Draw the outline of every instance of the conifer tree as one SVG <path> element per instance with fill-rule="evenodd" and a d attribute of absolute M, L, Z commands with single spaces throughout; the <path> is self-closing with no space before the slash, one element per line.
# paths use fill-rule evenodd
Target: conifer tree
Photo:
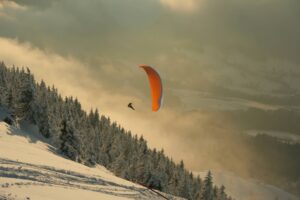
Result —
<path fill-rule="evenodd" d="M 209 171 L 207 175 L 204 180 L 203 186 L 202 197 L 201 195 L 201 200 L 213 200 L 213 188 L 212 175 L 210 171 Z"/>
<path fill-rule="evenodd" d="M 78 145 L 78 141 L 75 135 L 74 134 L 74 130 L 66 120 L 63 120 L 62 123 L 61 134 L 60 138 L 61 142 L 60 151 L 65 155 L 71 159 L 73 160 L 77 160 L 79 155 L 77 154 L 79 153 L 77 148 L 75 147 Z"/>
<path fill-rule="evenodd" d="M 227 198 L 227 194 L 225 192 L 225 187 L 223 184 L 220 188 L 219 195 L 219 199 L 217 200 L 226 200 Z"/>
<path fill-rule="evenodd" d="M 31 120 L 33 119 L 31 106 L 32 106 L 34 98 L 34 93 L 35 87 L 33 82 L 32 81 L 30 73 L 26 73 L 22 71 L 23 72 L 20 77 L 20 83 L 17 96 L 14 110 L 15 110 L 15 114 L 19 121 L 20 120 Z"/>

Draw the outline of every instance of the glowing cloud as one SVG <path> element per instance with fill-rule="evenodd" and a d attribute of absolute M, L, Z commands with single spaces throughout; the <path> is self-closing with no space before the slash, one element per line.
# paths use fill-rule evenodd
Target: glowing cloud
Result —
<path fill-rule="evenodd" d="M 0 0 L 0 10 L 8 9 L 17 10 L 24 10 L 27 8 L 24 6 L 20 5 L 13 1 L 5 0 Z"/>
<path fill-rule="evenodd" d="M 196 10 L 197 7 L 198 9 L 199 1 L 193 0 L 160 0 L 161 3 L 165 6 L 173 10 L 178 11 L 184 12 L 188 12 Z"/>

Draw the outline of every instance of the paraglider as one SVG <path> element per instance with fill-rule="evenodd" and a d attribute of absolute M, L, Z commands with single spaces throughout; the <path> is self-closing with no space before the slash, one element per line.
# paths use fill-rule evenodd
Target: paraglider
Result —
<path fill-rule="evenodd" d="M 130 102 L 128 105 L 128 107 L 132 109 L 133 110 L 135 110 L 132 103 Z"/>
<path fill-rule="evenodd" d="M 146 65 L 140 65 L 139 67 L 144 69 L 147 74 L 149 81 L 151 90 L 152 98 L 152 111 L 157 111 L 160 109 L 162 102 L 163 95 L 163 91 L 162 82 L 160 76 L 156 70 L 150 66 Z"/>

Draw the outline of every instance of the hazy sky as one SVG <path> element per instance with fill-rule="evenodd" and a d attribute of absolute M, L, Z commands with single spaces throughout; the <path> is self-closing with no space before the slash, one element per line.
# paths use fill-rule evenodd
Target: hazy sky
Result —
<path fill-rule="evenodd" d="M 44 0 L 0 0 L 0 59 L 10 66 L 28 66 L 36 76 L 38 80 L 43 79 L 49 84 L 53 84 L 65 95 L 76 95 L 87 109 L 98 107 L 101 112 L 135 133 L 144 135 L 152 147 L 164 148 L 166 152 L 177 160 L 184 159 L 192 168 L 194 160 L 199 159 L 196 153 L 197 141 L 201 140 L 200 133 L 217 131 L 222 132 L 225 126 L 229 130 L 234 129 L 235 124 L 224 123 L 222 116 L 217 117 L 207 113 L 207 110 L 222 109 L 243 109 L 250 106 L 266 109 L 276 109 L 281 105 L 272 105 L 247 99 L 248 95 L 289 96 L 299 94 L 300 74 L 300 25 L 300 0 L 229 0 L 225 1 L 213 0 Z M 164 84 L 165 95 L 163 108 L 157 113 L 151 113 L 150 94 L 147 77 L 143 71 L 137 67 L 140 63 L 154 66 L 161 74 Z M 136 108 L 135 113 L 127 108 L 128 102 L 133 102 Z M 216 145 L 211 141 L 207 141 L 205 145 Z M 189 148 L 192 142 L 194 148 Z"/>

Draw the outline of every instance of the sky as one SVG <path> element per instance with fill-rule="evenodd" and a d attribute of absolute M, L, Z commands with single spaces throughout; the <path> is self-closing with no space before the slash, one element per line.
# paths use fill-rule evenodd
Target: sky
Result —
<path fill-rule="evenodd" d="M 76 96 L 82 102 L 84 109 L 98 108 L 100 113 L 110 117 L 132 132 L 145 137 L 151 147 L 164 148 L 166 154 L 178 161 L 183 159 L 190 169 L 198 169 L 208 158 L 203 155 L 199 158 L 198 145 L 213 146 L 218 144 L 204 135 L 217 132 L 225 138 L 227 133 L 236 131 L 238 125 L 229 121 L 216 111 L 221 110 L 242 110 L 251 107 L 267 110 L 275 110 L 287 106 L 290 98 L 299 94 L 300 74 L 299 66 L 300 62 L 300 0 L 242 0 L 230 0 L 226 1 L 212 0 L 50 0 L 0 0 L 0 59 L 10 66 L 29 67 L 38 80 L 44 79 L 49 85 L 55 85 L 63 95 Z M 152 65 L 161 75 L 164 86 L 164 103 L 160 111 L 155 113 L 151 112 L 151 99 L 148 81 L 144 72 L 137 67 L 141 64 Z M 280 96 L 282 102 L 274 104 L 267 100 Z M 133 102 L 136 112 L 127 108 L 128 102 Z"/>

